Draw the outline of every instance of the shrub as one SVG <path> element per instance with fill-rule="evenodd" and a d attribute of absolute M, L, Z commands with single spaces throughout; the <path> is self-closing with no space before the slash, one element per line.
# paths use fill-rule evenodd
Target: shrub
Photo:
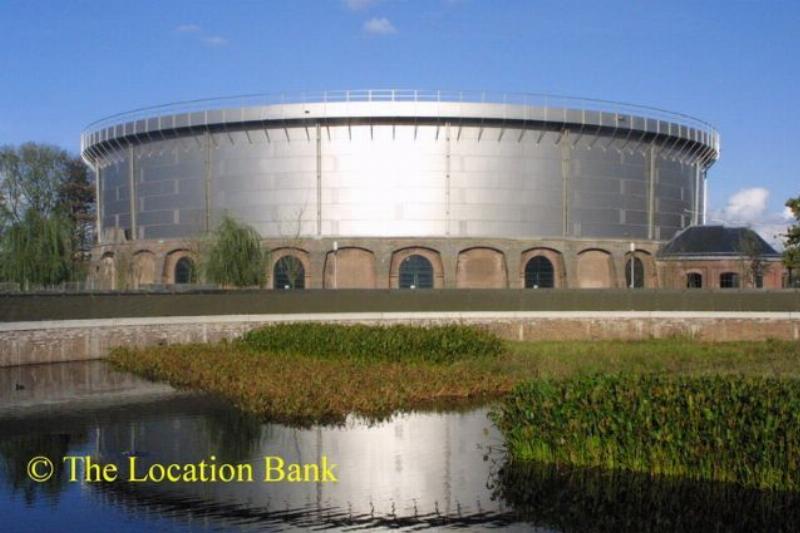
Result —
<path fill-rule="evenodd" d="M 457 325 L 427 327 L 416 327 L 404 325 L 380 326 L 358 325 L 342 325 L 318 323 L 288 323 L 267 326 L 247 333 L 238 341 L 244 346 L 261 351 L 331 357 L 343 356 L 364 359 L 374 359 L 398 361 L 406 359 L 418 359 L 434 362 L 451 362 L 463 357 L 495 356 L 502 351 L 502 344 L 499 338 L 488 332 L 472 327 Z"/>
<path fill-rule="evenodd" d="M 510 455 L 519 460 L 685 476 L 692 478 L 735 482 L 749 487 L 800 490 L 800 381 L 769 378 L 725 376 L 707 377 L 670 377 L 658 375 L 618 376 L 587 376 L 559 382 L 539 381 L 519 385 L 491 415 L 505 436 Z"/>

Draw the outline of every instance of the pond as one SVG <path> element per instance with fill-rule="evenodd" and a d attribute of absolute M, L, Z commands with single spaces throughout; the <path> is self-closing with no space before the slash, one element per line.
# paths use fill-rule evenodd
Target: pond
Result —
<path fill-rule="evenodd" d="M 275 530 L 399 528 L 403 529 L 448 528 L 558 531 L 791 530 L 800 526 L 797 496 L 743 490 L 736 487 L 533 465 L 525 467 L 505 464 L 502 437 L 488 418 L 488 407 L 401 414 L 380 423 L 349 418 L 343 426 L 294 427 L 259 421 L 211 397 L 178 391 L 113 370 L 100 361 L 0 369 L 0 514 L 3 531 L 44 531 L 64 529 L 92 531 L 112 528 L 118 531 L 263 529 Z M 217 466 L 220 479 L 224 464 L 248 465 L 254 478 L 212 482 L 129 482 L 131 456 L 137 461 L 134 470 L 143 478 L 153 465 L 198 465 Z M 278 457 L 287 464 L 318 464 L 325 456 L 338 482 L 265 482 L 265 457 Z M 120 465 L 120 477 L 114 482 L 86 480 L 85 460 L 73 459 L 74 471 L 60 459 L 65 456 L 91 459 L 102 465 Z M 56 472 L 47 482 L 37 483 L 28 478 L 28 462 L 37 455 L 52 458 Z"/>

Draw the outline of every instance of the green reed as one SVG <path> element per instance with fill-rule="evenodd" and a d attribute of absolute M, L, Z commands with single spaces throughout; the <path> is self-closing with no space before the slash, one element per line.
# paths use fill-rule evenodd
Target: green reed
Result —
<path fill-rule="evenodd" d="M 561 381 L 541 380 L 521 384 L 492 412 L 493 419 L 504 434 L 510 454 L 516 460 L 616 469 L 738 483 L 750 487 L 789 490 L 800 490 L 800 380 L 736 376 L 671 376 L 648 374 L 644 375 L 591 375 Z"/>
<path fill-rule="evenodd" d="M 473 327 L 461 325 L 449 325 L 425 327 L 402 325 L 381 326 L 371 325 L 347 325 L 316 323 L 288 323 L 267 326 L 247 333 L 238 341 L 240 345 L 255 350 L 273 353 L 294 353 L 322 357 L 350 357 L 355 359 L 396 361 L 413 360 L 441 363 L 453 362 L 462 358 L 491 357 L 499 355 L 503 350 L 502 341 L 492 333 Z"/>

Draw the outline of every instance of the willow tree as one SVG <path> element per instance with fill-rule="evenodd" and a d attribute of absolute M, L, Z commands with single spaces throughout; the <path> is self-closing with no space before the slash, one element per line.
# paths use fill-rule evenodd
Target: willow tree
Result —
<path fill-rule="evenodd" d="M 68 281 L 73 281 L 80 275 L 73 260 L 74 254 L 71 227 L 66 217 L 56 214 L 45 216 L 33 209 L 28 209 L 20 220 L 7 227 L 0 244 L 0 277 L 5 280 L 17 282 L 24 287 L 32 285 L 56 285 Z"/>
<path fill-rule="evenodd" d="M 225 216 L 215 230 L 203 245 L 201 255 L 201 269 L 206 280 L 219 285 L 240 287 L 255 286 L 263 287 L 266 280 L 266 267 L 269 255 L 261 245 L 261 237 L 255 229 L 248 225 L 240 223 L 230 217 Z"/>
<path fill-rule="evenodd" d="M 0 281 L 11 281 L 26 285 L 52 285 L 79 279 L 84 275 L 93 239 L 94 201 L 94 189 L 88 176 L 87 167 L 80 159 L 55 146 L 33 143 L 0 147 L 0 270 Z"/>

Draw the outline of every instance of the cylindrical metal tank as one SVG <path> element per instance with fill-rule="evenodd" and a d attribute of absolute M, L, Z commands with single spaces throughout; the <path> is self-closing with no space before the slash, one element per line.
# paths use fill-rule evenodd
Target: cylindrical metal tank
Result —
<path fill-rule="evenodd" d="M 537 95 L 503 95 L 436 91 L 367 90 L 295 95 L 263 95 L 182 103 L 125 113 L 91 124 L 82 137 L 82 155 L 97 172 L 98 226 L 101 244 L 122 232 L 130 239 L 185 239 L 209 230 L 225 212 L 253 226 L 266 238 L 369 237 L 503 238 L 507 239 L 578 238 L 667 240 L 683 227 L 703 221 L 705 173 L 719 155 L 719 135 L 710 125 L 688 116 L 650 108 L 601 101 Z"/>

